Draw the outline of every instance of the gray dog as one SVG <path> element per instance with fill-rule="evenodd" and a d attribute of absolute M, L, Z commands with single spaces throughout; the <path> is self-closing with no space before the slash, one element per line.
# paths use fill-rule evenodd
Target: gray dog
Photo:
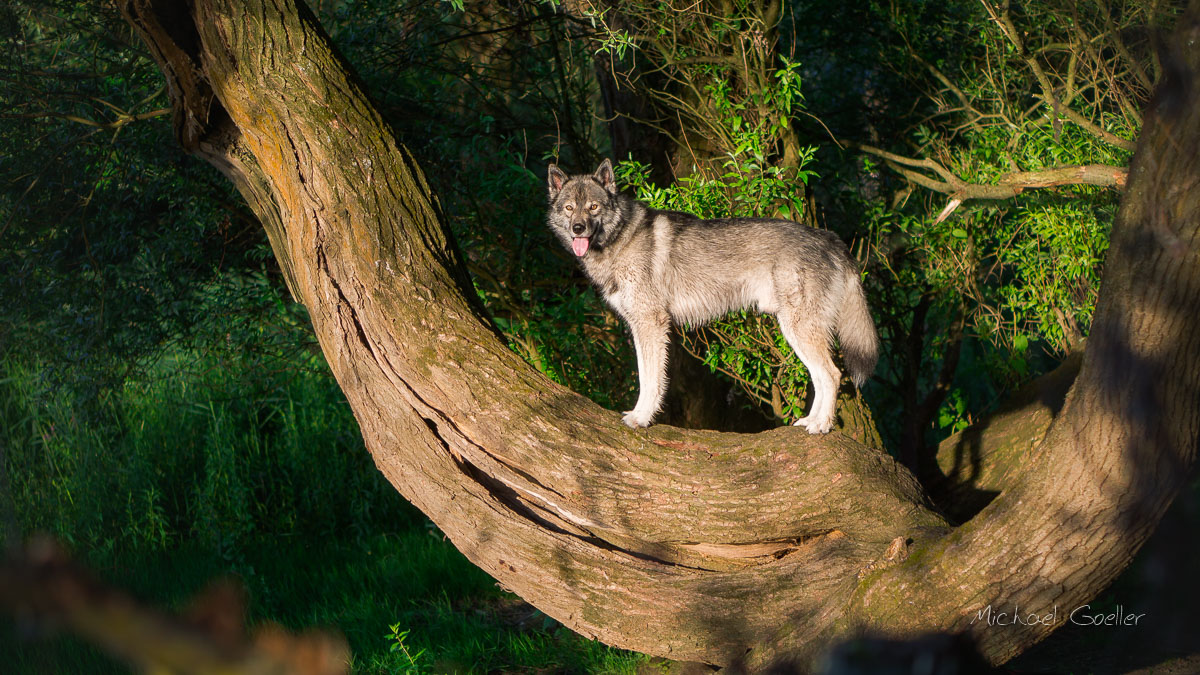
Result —
<path fill-rule="evenodd" d="M 624 414 L 623 421 L 633 428 L 648 426 L 660 408 L 666 387 L 666 366 L 670 321 L 694 326 L 746 307 L 775 315 L 786 340 L 810 372 L 815 396 L 809 414 L 793 423 L 815 434 L 832 430 L 840 372 L 832 361 L 831 340 L 836 331 L 853 380 L 859 387 L 869 377 L 877 361 L 878 339 L 859 279 L 857 267 L 844 243 L 832 233 L 785 220 L 744 218 L 704 220 L 685 213 L 654 210 L 618 191 L 610 162 L 606 159 L 592 175 L 567 176 L 553 164 L 549 168 L 549 225 L 556 236 L 572 251 L 603 298 L 630 327 L 636 351 L 640 392 L 634 409 Z"/>

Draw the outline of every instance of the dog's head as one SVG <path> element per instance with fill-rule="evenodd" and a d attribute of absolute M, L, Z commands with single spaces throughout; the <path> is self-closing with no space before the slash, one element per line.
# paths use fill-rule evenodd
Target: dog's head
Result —
<path fill-rule="evenodd" d="M 602 250 L 608 239 L 617 229 L 621 217 L 615 178 L 610 161 L 606 158 L 594 174 L 569 177 L 551 163 L 548 173 L 549 205 L 548 221 L 553 232 L 577 257 L 582 258 L 591 250 Z"/>

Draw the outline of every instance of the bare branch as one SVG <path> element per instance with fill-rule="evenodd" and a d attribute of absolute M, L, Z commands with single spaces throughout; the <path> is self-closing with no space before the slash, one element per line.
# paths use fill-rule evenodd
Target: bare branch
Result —
<path fill-rule="evenodd" d="M 1142 65 L 1140 61 L 1133 57 L 1121 36 L 1122 32 L 1114 22 L 1108 4 L 1103 0 L 1096 0 L 1105 21 L 1107 30 L 1111 36 L 1111 40 L 1118 52 L 1136 77 L 1138 81 L 1148 91 L 1154 83 Z"/>
<path fill-rule="evenodd" d="M 6 113 L 0 114 L 0 118 L 19 119 L 35 119 L 50 118 L 61 119 L 97 128 L 103 130 L 116 130 L 134 122 L 170 115 L 172 111 L 168 107 L 143 113 L 135 114 L 122 113 L 115 119 L 111 121 L 100 121 L 65 113 L 53 111 L 44 111 L 32 113 Z"/>
<path fill-rule="evenodd" d="M 969 183 L 956 176 L 942 165 L 928 158 L 919 159 L 901 156 L 866 144 L 848 143 L 853 147 L 884 159 L 891 168 L 913 182 L 934 191 L 949 195 L 954 200 L 963 201 L 975 199 L 999 200 L 1013 198 L 1025 190 L 1071 185 L 1089 185 L 1123 189 L 1129 170 L 1124 167 L 1096 164 L 1059 167 L 1041 170 L 1012 172 L 1000 176 L 994 185 Z M 942 179 L 939 180 L 913 169 L 922 169 L 936 173 Z M 949 215 L 948 211 L 941 216 L 939 220 Z"/>
<path fill-rule="evenodd" d="M 1055 95 L 1049 78 L 1039 62 L 1027 49 L 1010 17 L 1007 6 L 1002 10 L 998 10 L 987 0 L 980 0 L 993 21 L 1000 27 L 1001 31 L 1033 73 L 1042 91 L 1042 99 L 1051 106 L 1057 116 L 1064 117 L 1091 134 L 1110 144 L 1128 151 L 1133 151 L 1137 145 L 1132 141 L 1123 139 L 1093 123 L 1077 111 L 1061 102 Z"/>

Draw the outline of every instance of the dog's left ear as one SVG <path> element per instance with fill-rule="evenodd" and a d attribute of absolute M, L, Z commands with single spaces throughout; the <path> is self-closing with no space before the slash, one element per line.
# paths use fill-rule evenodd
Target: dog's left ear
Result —
<path fill-rule="evenodd" d="M 606 158 L 595 172 L 594 177 L 610 194 L 617 194 L 617 189 L 615 183 L 615 178 L 612 166 L 610 160 Z"/>

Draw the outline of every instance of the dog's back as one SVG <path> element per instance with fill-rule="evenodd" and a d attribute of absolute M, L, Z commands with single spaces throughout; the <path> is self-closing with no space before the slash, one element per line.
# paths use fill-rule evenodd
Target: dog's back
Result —
<path fill-rule="evenodd" d="M 657 262 L 652 283 L 661 287 L 670 301 L 671 317 L 678 322 L 696 325 L 744 308 L 775 314 L 788 302 L 818 303 L 813 291 L 834 285 L 833 279 L 853 270 L 854 265 L 840 240 L 829 233 L 782 220 L 750 219 L 701 220 L 696 218 L 678 219 L 672 214 L 659 214 L 651 220 L 655 232 L 653 257 Z M 806 289 L 804 294 L 793 297 L 788 291 L 797 288 Z"/>

